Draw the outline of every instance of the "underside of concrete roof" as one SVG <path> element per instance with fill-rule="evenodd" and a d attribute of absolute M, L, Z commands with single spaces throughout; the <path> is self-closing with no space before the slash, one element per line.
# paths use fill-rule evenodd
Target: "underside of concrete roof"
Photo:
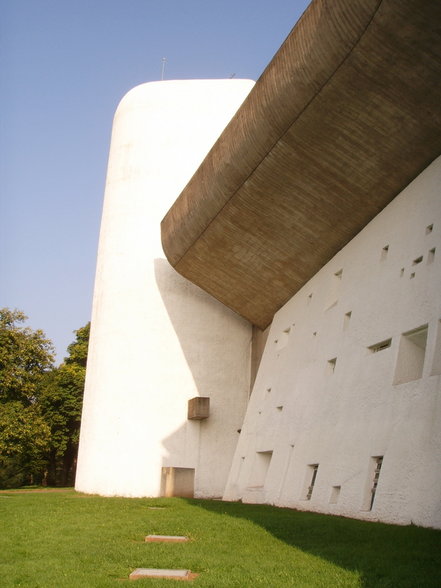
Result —
<path fill-rule="evenodd" d="M 163 247 L 168 260 L 177 271 L 260 328 L 265 328 L 271 321 L 275 312 L 288 300 L 435 158 L 441 153 L 441 2 L 437 0 L 314 0 L 308 8 L 162 222 Z"/>

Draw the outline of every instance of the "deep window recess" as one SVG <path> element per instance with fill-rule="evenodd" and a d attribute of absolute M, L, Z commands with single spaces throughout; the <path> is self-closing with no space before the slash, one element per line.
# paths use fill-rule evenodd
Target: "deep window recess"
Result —
<path fill-rule="evenodd" d="M 263 487 L 266 479 L 273 453 L 272 451 L 262 451 L 260 452 L 256 452 L 253 471 L 250 482 L 250 487 Z"/>
<path fill-rule="evenodd" d="M 369 463 L 368 472 L 366 482 L 365 493 L 362 508 L 362 510 L 367 511 L 371 511 L 373 508 L 378 485 L 380 474 L 381 469 L 383 461 L 383 456 L 374 456 L 370 458 Z"/>
<path fill-rule="evenodd" d="M 374 461 L 375 459 L 374 466 L 375 464 L 371 490 L 371 494 L 370 501 L 369 510 L 372 510 L 374 503 L 376 493 L 382 465 L 383 461 L 383 456 L 373 457 Z"/>
<path fill-rule="evenodd" d="M 329 502 L 331 504 L 336 504 L 338 501 L 341 489 L 341 486 L 333 486 L 331 492 L 331 496 Z"/>
<path fill-rule="evenodd" d="M 375 344 L 368 347 L 368 350 L 372 353 L 376 353 L 380 351 L 382 351 L 391 347 L 391 345 L 392 339 L 390 338 L 388 339 Z"/>
<path fill-rule="evenodd" d="M 431 375 L 441 375 L 441 319 L 437 323 L 437 329 L 435 345 L 433 359 L 432 364 Z"/>
<path fill-rule="evenodd" d="M 312 496 L 313 491 L 316 480 L 319 464 L 313 464 L 308 466 L 310 475 L 310 481 L 307 490 L 305 498 L 306 500 L 310 500 Z"/>
<path fill-rule="evenodd" d="M 393 384 L 396 385 L 419 379 L 422 377 L 424 365 L 428 330 L 427 324 L 418 328 L 402 334 L 401 336 Z"/>

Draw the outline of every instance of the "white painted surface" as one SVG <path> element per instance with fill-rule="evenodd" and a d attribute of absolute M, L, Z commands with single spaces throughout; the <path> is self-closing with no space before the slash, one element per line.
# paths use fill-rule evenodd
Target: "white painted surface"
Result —
<path fill-rule="evenodd" d="M 260 502 L 393 523 L 441 527 L 441 158 L 434 162 L 275 315 L 253 391 L 224 497 L 229 500 Z M 403 340 L 402 334 L 428 324 L 426 351 L 415 348 L 415 357 L 401 361 L 401 353 L 409 351 L 409 340 Z M 374 463 L 371 458 L 384 456 L 373 509 L 368 511 Z M 314 464 L 319 464 L 311 499 L 305 500 Z M 408 381 L 408 373 L 417 373 L 422 352 L 425 356 L 421 377 Z M 369 348 L 390 338 L 391 346 L 373 353 Z M 268 474 L 262 479 L 265 467 Z"/>
<path fill-rule="evenodd" d="M 159 81 L 138 86 L 128 93 L 118 107 L 114 121 L 98 256 L 89 354 L 76 483 L 77 490 L 105 495 L 138 496 L 158 496 L 160 491 L 161 466 L 196 468 L 195 493 L 201 496 L 220 496 L 223 491 L 246 407 L 249 385 L 251 328 L 248 323 L 177 274 L 166 261 L 160 242 L 160 222 L 253 85 L 247 80 Z M 211 416 L 204 422 L 187 421 L 187 400 L 197 395 L 211 397 Z"/>

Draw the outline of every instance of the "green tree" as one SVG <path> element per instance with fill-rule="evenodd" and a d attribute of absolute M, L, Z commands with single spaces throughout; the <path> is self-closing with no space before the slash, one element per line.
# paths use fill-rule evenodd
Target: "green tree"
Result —
<path fill-rule="evenodd" d="M 76 340 L 68 346 L 67 350 L 68 352 L 68 357 L 64 358 L 64 363 L 70 365 L 77 365 L 86 368 L 88 350 L 90 331 L 90 322 L 84 326 L 75 331 L 76 336 Z"/>
<path fill-rule="evenodd" d="M 3 308 L 0 312 L 0 487 L 14 487 L 27 483 L 39 483 L 43 481 L 56 485 L 67 485 L 73 483 L 75 472 L 84 386 L 90 323 L 74 332 L 77 338 L 68 348 L 68 356 L 58 368 L 53 365 L 54 356 L 52 344 L 41 330 L 33 330 L 23 325 L 27 318 L 22 311 Z"/>
<path fill-rule="evenodd" d="M 44 374 L 53 366 L 54 356 L 54 350 L 51 342 L 41 330 L 34 330 L 21 324 L 26 321 L 27 317 L 22 311 L 4 308 L 0 310 L 0 403 L 12 401 L 21 401 L 26 407 L 34 403 L 39 383 Z"/>
<path fill-rule="evenodd" d="M 0 310 L 0 487 L 10 487 L 42 480 L 50 444 L 50 430 L 42 417 L 38 402 L 38 393 L 40 384 L 53 365 L 54 356 L 52 343 L 41 330 L 33 330 L 23 325 L 27 318 L 22 311 L 4 308 Z"/>
<path fill-rule="evenodd" d="M 53 485 L 60 485 L 64 486 L 73 484 L 75 473 L 84 387 L 90 325 L 89 323 L 76 331 L 76 340 L 68 348 L 68 356 L 60 366 L 47 373 L 41 383 L 41 388 L 38 395 L 41 412 L 51 432 L 51 439 L 48 463 L 48 484 Z"/>
<path fill-rule="evenodd" d="M 50 430 L 35 404 L 26 407 L 19 401 L 11 401 L 1 405 L 0 416 L 0 487 L 16 487 L 28 483 L 41 482 L 46 465 L 48 452 L 50 445 Z"/>

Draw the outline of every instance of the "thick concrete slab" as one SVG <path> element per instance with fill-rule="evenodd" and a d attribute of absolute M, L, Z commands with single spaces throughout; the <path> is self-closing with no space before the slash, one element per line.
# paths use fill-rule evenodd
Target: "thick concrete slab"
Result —
<path fill-rule="evenodd" d="M 189 538 L 185 536 L 178 536 L 158 535 L 149 535 L 145 537 L 145 542 L 184 542 L 189 541 Z"/>
<path fill-rule="evenodd" d="M 180 569 L 161 569 L 141 568 L 137 568 L 129 575 L 129 579 L 133 580 L 145 578 L 163 578 L 167 579 L 188 580 L 193 579 L 196 574 L 192 574 L 190 570 Z"/>

